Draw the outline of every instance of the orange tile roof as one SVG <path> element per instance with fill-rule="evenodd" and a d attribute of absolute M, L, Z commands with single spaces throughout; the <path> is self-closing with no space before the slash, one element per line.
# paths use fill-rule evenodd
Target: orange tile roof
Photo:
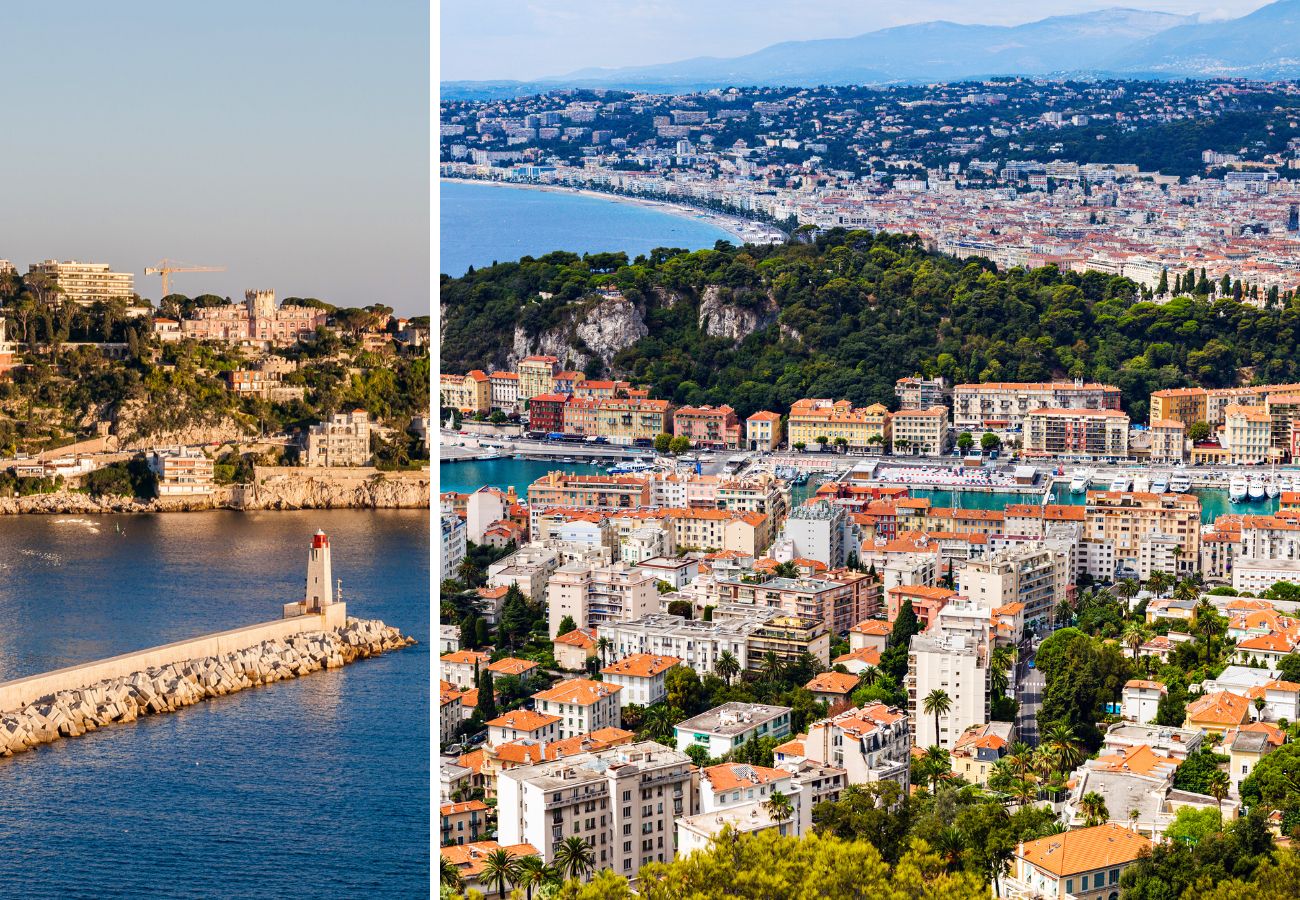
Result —
<path fill-rule="evenodd" d="M 1059 877 L 1078 874 L 1131 862 L 1153 845 L 1149 839 L 1115 823 L 1108 823 L 1094 827 L 1072 830 L 1022 844 L 1017 854 L 1020 858 L 1042 870 Z"/>
<path fill-rule="evenodd" d="M 1246 697 L 1227 691 L 1218 691 L 1204 696 L 1188 704 L 1186 710 L 1186 721 L 1190 723 L 1207 723 L 1213 725 L 1239 725 L 1246 719 L 1250 703 Z"/>
<path fill-rule="evenodd" d="M 855 633 L 879 636 L 888 636 L 892 631 L 892 624 L 884 620 L 869 619 L 859 623 L 850 628 L 850 633 Z"/>
<path fill-rule="evenodd" d="M 440 805 L 440 815 L 445 816 L 455 815 L 467 812 L 482 811 L 490 809 L 487 804 L 480 800 L 470 800 L 468 801 L 448 803 Z"/>
<path fill-rule="evenodd" d="M 782 744 L 776 746 L 773 750 L 774 754 L 781 754 L 801 757 L 805 756 L 805 751 L 804 742 L 807 736 L 806 734 L 801 734 Z"/>
<path fill-rule="evenodd" d="M 858 686 L 859 678 L 850 674 L 831 671 L 818 674 L 805 685 L 806 689 L 815 693 L 825 693 L 846 695 L 850 693 Z"/>
<path fill-rule="evenodd" d="M 565 704 L 574 704 L 582 706 L 589 706 L 620 691 L 621 686 L 586 679 L 576 678 L 561 683 L 545 691 L 539 692 L 533 695 L 534 699 Z"/>
<path fill-rule="evenodd" d="M 742 787 L 766 784 L 790 777 L 790 773 L 782 770 L 755 765 L 734 763 L 726 763 L 701 769 L 701 778 L 710 782 L 715 792 L 723 792 Z"/>
<path fill-rule="evenodd" d="M 832 665 L 841 664 L 845 664 L 851 661 L 859 661 L 871 666 L 875 666 L 879 664 L 880 660 L 880 651 L 873 647 L 865 647 L 850 652 L 837 657 L 832 661 Z"/>
<path fill-rule="evenodd" d="M 523 731 L 534 731 L 560 721 L 561 717 L 518 708 L 486 723 L 490 727 L 508 728 Z"/>
<path fill-rule="evenodd" d="M 934 586 L 916 585 L 904 586 L 900 585 L 890 588 L 888 593 L 904 597 L 918 597 L 933 600 L 945 600 L 956 596 L 956 591 L 950 589 Z"/>
<path fill-rule="evenodd" d="M 635 732 L 619 728 L 605 727 L 589 733 L 551 742 L 546 745 L 545 751 L 547 760 L 553 760 L 583 752 L 592 752 L 631 742 L 635 737 Z"/>
<path fill-rule="evenodd" d="M 539 664 L 534 661 L 510 657 L 506 657 L 488 665 L 487 669 L 492 672 L 509 676 L 517 676 L 539 668 Z"/>
<path fill-rule="evenodd" d="M 1177 760 L 1155 753 L 1148 745 L 1142 744 L 1118 753 L 1100 755 L 1092 765 L 1095 770 L 1110 772 L 1126 772 L 1141 775 L 1149 775 L 1163 770 L 1170 771 L 1177 766 Z"/>
<path fill-rule="evenodd" d="M 591 649 L 596 645 L 595 629 L 588 629 L 578 628 L 563 635 L 557 636 L 552 643 L 561 644 L 578 647 L 584 649 Z"/>
<path fill-rule="evenodd" d="M 1290 652 L 1292 648 L 1292 642 L 1280 634 L 1273 633 L 1265 635 L 1261 635 L 1243 640 L 1237 644 L 1237 650 L 1258 651 L 1281 653 L 1285 654 Z"/>
<path fill-rule="evenodd" d="M 496 849 L 504 849 L 513 860 L 531 856 L 539 856 L 537 849 L 530 844 L 526 843 L 504 846 L 492 839 L 468 844 L 444 846 L 440 848 L 441 855 L 456 865 L 463 879 L 474 880 L 481 874 L 485 867 L 486 858 Z"/>
<path fill-rule="evenodd" d="M 462 649 L 448 653 L 440 657 L 440 661 L 444 663 L 473 665 L 477 662 L 478 664 L 483 665 L 487 663 L 490 656 L 487 652 L 468 650 Z"/>
<path fill-rule="evenodd" d="M 1225 731 L 1222 743 L 1225 746 L 1230 747 L 1238 732 L 1258 732 L 1266 735 L 1270 744 L 1280 747 L 1286 740 L 1286 733 L 1270 723 L 1256 721 Z"/>
<path fill-rule="evenodd" d="M 1157 681 L 1137 679 L 1131 679 L 1125 683 L 1124 688 L 1148 689 L 1166 691 L 1166 685 Z"/>
<path fill-rule="evenodd" d="M 601 669 L 602 674 L 609 675 L 620 675 L 632 677 L 651 677 L 664 673 L 682 661 L 676 657 L 642 653 L 632 654 Z"/>

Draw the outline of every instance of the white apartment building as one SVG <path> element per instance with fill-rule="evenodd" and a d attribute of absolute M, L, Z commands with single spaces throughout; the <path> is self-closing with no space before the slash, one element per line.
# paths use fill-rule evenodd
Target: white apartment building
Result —
<path fill-rule="evenodd" d="M 517 373 L 500 371 L 496 371 L 489 374 L 491 404 L 494 409 L 500 409 L 507 412 L 515 412 L 519 402 L 519 377 Z"/>
<path fill-rule="evenodd" d="M 577 678 L 564 681 L 546 690 L 533 695 L 536 711 L 544 714 L 558 716 L 561 720 L 557 725 L 557 738 L 561 739 L 590 733 L 602 728 L 620 728 L 621 724 L 620 686 L 586 679 Z"/>
<path fill-rule="evenodd" d="M 933 635 L 922 633 L 912 637 L 909 650 L 907 679 L 908 711 L 915 746 L 923 748 L 937 745 L 951 752 L 968 727 L 989 721 L 988 645 L 965 635 L 940 633 Z M 924 701 L 936 689 L 948 694 L 951 708 L 936 718 L 935 714 L 925 712 Z"/>
<path fill-rule="evenodd" d="M 531 542 L 508 556 L 488 566 L 487 580 L 489 587 L 508 587 L 515 584 L 530 599 L 546 597 L 546 583 L 561 563 L 557 550 Z"/>
<path fill-rule="evenodd" d="M 629 655 L 603 668 L 601 673 L 605 682 L 622 688 L 620 699 L 622 706 L 635 704 L 645 707 L 664 701 L 666 697 L 665 679 L 667 672 L 682 662 L 676 657 L 639 653 Z"/>
<path fill-rule="evenodd" d="M 548 864 L 554 861 L 557 847 L 565 838 L 579 836 L 592 849 L 596 870 L 608 869 L 631 879 L 646 863 L 671 861 L 677 853 L 675 819 L 697 813 L 697 801 L 691 783 L 692 762 L 687 755 L 653 742 L 642 742 L 504 771 L 498 776 L 498 839 L 502 844 L 530 843 Z"/>
<path fill-rule="evenodd" d="M 52 259 L 30 265 L 27 279 L 37 275 L 49 277 L 59 289 L 63 299 L 84 306 L 89 306 L 97 302 L 123 301 L 130 302 L 134 296 L 133 273 L 113 272 L 108 264 L 71 261 L 62 262 Z"/>
<path fill-rule="evenodd" d="M 178 447 L 174 449 L 157 449 L 149 454 L 148 463 L 157 480 L 157 492 L 159 497 L 185 496 L 206 496 L 214 491 L 214 461 L 197 448 Z"/>
<path fill-rule="evenodd" d="M 861 784 L 884 780 L 896 781 L 906 794 L 909 788 L 911 739 L 907 713 L 880 703 L 865 707 L 852 709 L 833 717 L 810 725 L 804 743 L 805 757 L 810 760 L 844 769 L 848 784 Z"/>
<path fill-rule="evenodd" d="M 469 495 L 466 502 L 467 540 L 476 543 L 482 543 L 484 534 L 491 524 L 500 520 L 504 517 L 506 506 L 499 490 L 483 487 Z"/>
<path fill-rule="evenodd" d="M 561 566 L 550 576 L 547 585 L 550 637 L 557 637 L 560 623 L 569 615 L 578 627 L 599 627 L 610 623 L 636 620 L 659 609 L 659 596 L 655 576 L 620 562 L 597 568 L 585 563 L 572 563 Z"/>
<path fill-rule="evenodd" d="M 648 654 L 676 658 L 702 676 L 714 672 L 718 660 L 725 651 L 736 658 L 742 671 L 749 668 L 748 643 L 751 635 L 762 628 L 765 623 L 779 614 L 779 610 L 755 610 L 753 617 L 746 619 L 731 618 L 707 622 L 670 614 L 654 613 L 633 621 L 606 624 L 599 627 L 598 635 L 610 639 L 613 645 L 612 653 L 617 657 L 635 654 Z"/>
<path fill-rule="evenodd" d="M 356 466 L 365 466 L 370 464 L 372 457 L 370 444 L 373 426 L 367 412 L 362 409 L 344 413 L 335 413 L 329 421 L 308 427 L 306 435 L 304 464 L 311 467 Z"/>
<path fill-rule="evenodd" d="M 830 569 L 843 566 L 849 552 L 856 547 L 855 530 L 844 508 L 825 501 L 819 501 L 811 505 L 797 506 L 789 512 L 779 543 L 790 542 L 793 557 L 813 559 L 826 564 Z"/>
<path fill-rule="evenodd" d="M 1237 590 L 1257 593 L 1270 587 L 1278 581 L 1300 582 L 1300 522 L 1275 516 L 1243 516 L 1242 521 L 1240 545 L 1232 570 L 1232 584 Z"/>
<path fill-rule="evenodd" d="M 441 520 L 440 557 L 440 580 L 455 577 L 457 569 L 465 557 L 467 550 L 466 528 L 463 520 L 454 515 L 442 515 Z"/>
<path fill-rule="evenodd" d="M 683 750 L 692 744 L 698 744 L 706 748 L 710 757 L 719 758 L 753 738 L 771 737 L 780 739 L 790 735 L 791 709 L 787 707 L 731 701 L 675 725 L 676 745 Z"/>
<path fill-rule="evenodd" d="M 1073 563 L 1067 552 L 1034 541 L 1019 546 L 1009 547 L 982 558 L 968 561 L 955 573 L 958 593 L 993 608 L 1016 602 L 1024 603 L 1024 620 L 1034 628 L 1050 621 L 1059 602 L 1066 597 L 1072 581 Z"/>
<path fill-rule="evenodd" d="M 1076 381 L 1049 383 L 992 383 L 955 385 L 953 393 L 953 426 L 958 432 L 1023 427 L 1025 418 L 1032 409 L 1120 409 L 1120 390 L 1113 386 Z"/>
<path fill-rule="evenodd" d="M 1224 408 L 1224 424 L 1222 430 L 1222 445 L 1227 450 L 1229 463 L 1251 465 L 1266 462 L 1269 457 L 1272 423 L 1272 418 L 1266 407 L 1231 404 Z"/>
<path fill-rule="evenodd" d="M 1163 683 L 1140 679 L 1132 679 L 1125 684 L 1122 693 L 1122 714 L 1125 719 L 1141 724 L 1151 723 L 1157 715 L 1159 702 L 1167 693 L 1167 688 Z"/>

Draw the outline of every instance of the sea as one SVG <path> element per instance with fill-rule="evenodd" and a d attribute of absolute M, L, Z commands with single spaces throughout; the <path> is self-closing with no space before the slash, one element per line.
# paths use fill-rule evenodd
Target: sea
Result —
<path fill-rule="evenodd" d="M 127 516 L 0 516 L 0 681 L 276 617 L 282 603 L 302 596 L 309 537 L 320 527 L 332 540 L 334 577 L 340 580 L 350 616 L 381 619 L 418 639 L 418 645 L 341 668 L 261 687 L 47 745 L 0 761 L 0 896 L 35 898 L 327 898 L 427 896 L 430 880 L 430 747 L 429 532 L 427 511 L 236 512 L 223 511 Z"/>
<path fill-rule="evenodd" d="M 506 185 L 445 180 L 440 182 L 440 272 L 456 277 L 464 275 L 469 268 L 516 260 L 525 255 L 536 257 L 560 249 L 577 253 L 624 251 L 632 257 L 663 247 L 694 249 L 710 248 L 719 240 L 736 241 L 729 233 L 701 219 L 622 201 L 564 191 L 544 191 Z"/>
<path fill-rule="evenodd" d="M 579 464 L 563 464 L 541 461 L 502 458 L 467 462 L 444 462 L 440 464 L 440 491 L 468 493 L 486 485 L 504 489 L 514 487 L 521 496 L 526 495 L 528 484 L 556 468 L 586 474 L 604 472 L 603 468 Z M 914 497 L 930 499 L 935 506 L 975 509 L 1001 509 L 1010 504 L 1033 504 L 1042 502 L 1042 492 L 992 492 L 913 489 L 909 493 Z M 1230 513 L 1269 514 L 1278 510 L 1279 500 L 1275 498 L 1236 504 L 1231 503 L 1225 490 L 1197 490 L 1192 492 L 1201 500 L 1201 521 L 1208 524 L 1221 515 Z M 1085 501 L 1084 495 L 1071 493 L 1062 485 L 1056 492 L 1052 502 L 1065 505 L 1082 505 Z M 792 492 L 796 503 L 812 493 L 813 485 L 807 485 Z"/>

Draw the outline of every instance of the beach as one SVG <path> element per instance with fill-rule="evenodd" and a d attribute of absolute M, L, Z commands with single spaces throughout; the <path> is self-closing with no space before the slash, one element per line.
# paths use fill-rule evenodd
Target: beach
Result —
<path fill-rule="evenodd" d="M 779 229 L 766 223 L 736 215 L 727 214 L 681 202 L 664 201 L 584 188 L 544 184 L 533 184 L 496 180 L 443 177 L 439 181 L 456 183 L 489 185 L 508 188 L 585 196 L 633 205 L 692 220 L 705 222 L 731 235 L 743 243 L 771 243 L 784 242 L 787 235 Z"/>

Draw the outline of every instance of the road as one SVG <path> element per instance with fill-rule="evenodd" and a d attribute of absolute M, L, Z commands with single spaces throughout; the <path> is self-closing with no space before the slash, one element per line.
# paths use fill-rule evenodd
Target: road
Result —
<path fill-rule="evenodd" d="M 1040 737 L 1038 731 L 1038 717 L 1042 704 L 1042 698 L 1045 687 L 1045 679 L 1041 672 L 1036 669 L 1028 669 L 1019 686 L 1017 698 L 1020 704 L 1017 721 L 1017 738 L 1024 741 L 1034 748 L 1038 745 Z"/>

